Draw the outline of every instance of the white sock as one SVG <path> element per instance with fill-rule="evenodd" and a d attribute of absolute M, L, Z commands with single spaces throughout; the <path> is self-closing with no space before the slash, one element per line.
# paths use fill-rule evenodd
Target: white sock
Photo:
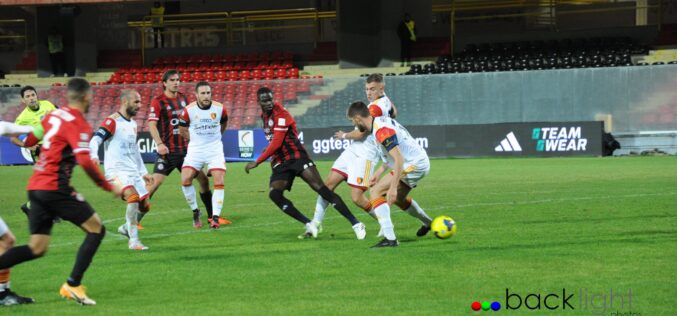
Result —
<path fill-rule="evenodd" d="M 126 211 L 126 221 L 127 229 L 130 240 L 138 240 L 138 232 L 137 225 L 138 223 L 137 218 L 139 206 L 138 201 L 133 203 L 128 203 Z"/>
<path fill-rule="evenodd" d="M 192 184 L 188 186 L 182 186 L 182 190 L 184 194 L 184 196 L 191 210 L 194 210 L 198 208 L 196 197 L 196 192 L 194 187 Z"/>
<path fill-rule="evenodd" d="M 391 220 L 390 215 L 390 206 L 386 203 L 382 203 L 373 210 L 376 215 L 379 223 L 386 239 L 391 240 L 395 240 L 396 238 L 394 231 L 394 226 Z"/>
<path fill-rule="evenodd" d="M 220 215 L 222 211 L 224 196 L 224 189 L 214 189 L 212 196 L 213 215 L 220 216 Z"/>
<path fill-rule="evenodd" d="M 325 200 L 320 196 L 318 195 L 316 203 L 316 206 L 314 215 L 313 220 L 317 223 L 321 223 L 323 220 L 326 213 L 326 209 L 328 208 L 329 202 Z"/>
<path fill-rule="evenodd" d="M 432 220 L 425 212 L 417 203 L 416 201 L 412 199 L 411 202 L 410 206 L 405 211 L 410 215 L 414 217 L 419 219 L 422 223 L 426 225 L 430 225 L 432 221 Z"/>
<path fill-rule="evenodd" d="M 4 292 L 6 290 L 10 288 L 10 282 L 5 282 L 7 283 L 0 283 L 0 292 Z"/>
<path fill-rule="evenodd" d="M 368 213 L 368 215 L 369 215 L 373 218 L 378 221 L 378 218 L 375 213 L 374 210 L 370 210 Z"/>

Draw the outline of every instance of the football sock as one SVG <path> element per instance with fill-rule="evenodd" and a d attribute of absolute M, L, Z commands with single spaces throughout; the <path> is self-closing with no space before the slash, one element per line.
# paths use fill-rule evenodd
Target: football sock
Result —
<path fill-rule="evenodd" d="M 326 211 L 327 207 L 328 207 L 329 203 L 320 196 L 318 195 L 316 202 L 315 212 L 313 217 L 313 221 L 320 223 L 323 221 Z"/>
<path fill-rule="evenodd" d="M 397 240 L 394 231 L 394 227 L 390 217 L 390 208 L 383 197 L 376 199 L 372 201 L 372 206 L 376 215 L 377 215 L 378 221 L 383 231 L 385 238 L 389 240 Z"/>
<path fill-rule="evenodd" d="M 138 195 L 134 194 L 128 198 L 128 202 L 126 212 L 126 221 L 127 229 L 129 236 L 130 240 L 138 240 L 138 229 L 137 229 L 139 209 Z"/>
<path fill-rule="evenodd" d="M 101 225 L 101 233 L 87 233 L 85 238 L 78 252 L 74 266 L 70 276 L 66 282 L 71 286 L 79 286 L 85 272 L 88 268 L 99 246 L 105 235 L 106 231 L 105 226 Z"/>
<path fill-rule="evenodd" d="M 213 199 L 211 190 L 206 192 L 200 192 L 200 196 L 201 200 L 205 206 L 205 208 L 207 212 L 208 218 L 211 218 L 213 213 Z"/>
<path fill-rule="evenodd" d="M 10 270 L 8 269 L 4 269 L 0 271 L 0 293 L 4 292 L 7 289 L 9 289 L 10 274 Z"/>
<path fill-rule="evenodd" d="M 32 251 L 28 245 L 24 245 L 22 246 L 12 247 L 1 256 L 0 257 L 0 269 L 5 269 L 10 268 L 15 265 L 27 261 L 32 260 L 38 257 L 34 255 Z"/>
<path fill-rule="evenodd" d="M 197 202 L 196 199 L 196 194 L 194 186 L 191 184 L 187 185 L 182 186 L 182 190 L 184 194 L 184 196 L 191 210 L 194 210 L 198 208 Z"/>
<path fill-rule="evenodd" d="M 431 224 L 432 220 L 425 212 L 417 203 L 415 200 L 411 199 L 411 197 L 407 197 L 406 202 L 410 205 L 402 205 L 404 206 L 408 206 L 405 208 L 401 208 L 410 215 L 414 217 L 419 219 L 424 225 L 428 226 Z"/>
<path fill-rule="evenodd" d="M 344 202 L 340 197 L 330 190 L 325 186 L 322 186 L 318 192 L 322 198 L 323 198 L 333 205 L 333 207 L 353 225 L 357 224 L 359 222 L 350 211 Z"/>
<path fill-rule="evenodd" d="M 293 203 L 284 197 L 282 190 L 272 189 L 269 194 L 270 199 L 285 213 L 300 222 L 304 224 L 311 222 L 306 216 L 301 213 L 294 207 Z"/>
<path fill-rule="evenodd" d="M 224 186 L 222 185 L 215 185 L 214 192 L 213 196 L 212 197 L 210 205 L 207 209 L 208 214 L 210 218 L 212 217 L 212 213 L 210 209 L 213 205 L 213 215 L 220 216 L 222 211 L 224 196 Z M 211 192 L 208 194 L 211 195 Z"/>
<path fill-rule="evenodd" d="M 371 217 L 378 221 L 378 217 L 377 217 L 375 212 L 373 211 L 375 210 L 370 210 L 368 213 Z"/>

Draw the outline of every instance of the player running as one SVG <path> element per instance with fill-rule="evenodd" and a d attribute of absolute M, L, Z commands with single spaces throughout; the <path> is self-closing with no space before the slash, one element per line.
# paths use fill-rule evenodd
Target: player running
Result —
<path fill-rule="evenodd" d="M 182 190 L 191 210 L 199 217 L 200 212 L 197 205 L 195 189 L 191 182 L 199 173 L 205 164 L 208 168 L 208 173 L 212 176 L 214 183 L 214 192 L 212 198 L 213 213 L 210 219 L 210 227 L 215 229 L 220 227 L 221 214 L 224 197 L 224 179 L 226 171 L 226 163 L 223 149 L 222 136 L 227 127 L 228 115 L 226 109 L 222 104 L 212 101 L 211 88 L 207 82 L 201 81 L 196 84 L 195 88 L 197 99 L 196 103 L 192 103 L 183 109 L 179 122 L 179 133 L 188 143 L 187 155 L 184 160 L 181 172 Z"/>
<path fill-rule="evenodd" d="M 122 198 L 127 202 L 126 215 L 126 223 L 118 227 L 118 232 L 128 238 L 128 248 L 132 250 L 145 250 L 149 249 L 139 240 L 137 225 L 137 218 L 149 211 L 150 207 L 146 185 L 152 183 L 153 178 L 148 174 L 137 145 L 137 124 L 133 118 L 139 110 L 142 99 L 136 90 L 121 90 L 121 104 L 119 110 L 105 119 L 92 138 L 89 145 L 92 159 L 98 166 L 99 162 L 98 151 L 101 144 L 105 143 L 105 157 L 104 166 L 106 179 L 122 188 Z"/>
<path fill-rule="evenodd" d="M 10 269 L 0 270 L 0 306 L 7 306 L 21 304 L 27 304 L 35 302 L 32 298 L 21 296 L 10 290 Z M 0 256 L 15 245 L 16 238 L 0 216 Z M 0 121 L 0 135 L 5 136 L 12 136 L 29 133 L 33 131 L 33 126 L 22 126 L 14 124 L 8 122 Z"/>
<path fill-rule="evenodd" d="M 42 151 L 27 187 L 31 207 L 29 212 L 30 240 L 28 245 L 12 247 L 0 257 L 0 269 L 6 269 L 20 263 L 41 257 L 47 252 L 54 217 L 58 216 L 78 226 L 85 232 L 86 236 L 78 252 L 74 266 L 70 276 L 60 289 L 60 295 L 84 305 L 93 305 L 97 303 L 88 297 L 81 281 L 95 254 L 105 234 L 105 228 L 96 212 L 70 184 L 70 180 L 76 161 L 94 182 L 104 190 L 113 192 L 114 196 L 120 196 L 120 189 L 106 181 L 96 165 L 91 160 L 89 146 L 91 128 L 82 114 L 88 111 L 92 97 L 91 87 L 85 79 L 75 78 L 68 81 L 67 88 L 69 105 L 48 114 L 42 121 L 44 132 Z M 37 143 L 37 138 L 30 133 L 26 141 L 26 146 L 31 146 Z"/>
<path fill-rule="evenodd" d="M 273 102 L 273 94 L 269 88 L 264 87 L 257 90 L 257 99 L 262 111 L 261 117 L 263 122 L 264 131 L 270 143 L 264 152 L 260 155 L 256 161 L 248 163 L 244 168 L 247 173 L 267 159 L 271 157 L 272 174 L 270 178 L 270 187 L 269 198 L 284 212 L 306 226 L 306 232 L 301 236 L 316 238 L 318 231 L 317 227 L 310 223 L 309 219 L 296 209 L 292 202 L 284 197 L 284 190 L 291 190 L 294 180 L 297 176 L 301 178 L 316 192 L 323 198 L 329 201 L 345 218 L 349 220 L 358 239 L 364 239 L 366 233 L 365 226 L 355 218 L 341 198 L 325 186 L 316 167 L 298 138 L 298 132 L 295 121 L 291 115 L 282 105 Z"/>
<path fill-rule="evenodd" d="M 385 238 L 372 247 L 393 247 L 399 245 L 394 232 L 394 228 L 390 216 L 390 205 L 395 204 L 411 215 L 419 219 L 423 224 L 416 236 L 423 236 L 429 231 L 432 220 L 408 195 L 418 182 L 428 174 L 430 165 L 427 153 L 418 144 L 405 128 L 392 118 L 372 116 L 366 104 L 362 102 L 355 102 L 348 108 L 348 116 L 359 130 L 370 132 L 378 142 L 380 150 L 387 154 L 387 162 L 379 168 L 369 181 L 372 186 L 370 193 L 372 208 L 377 216 Z M 389 167 L 392 171 L 379 178 Z"/>
<path fill-rule="evenodd" d="M 376 167 L 381 159 L 380 153 L 373 137 L 369 133 L 356 130 L 346 133 L 340 130 L 333 136 L 338 139 L 350 139 L 354 141 L 346 148 L 332 166 L 329 176 L 325 179 L 325 185 L 333 192 L 344 180 L 351 188 L 351 197 L 354 204 L 362 209 L 375 219 L 377 219 L 371 207 L 371 203 L 364 193 L 368 190 L 368 182 Z M 382 74 L 374 73 L 367 77 L 365 85 L 366 96 L 371 103 L 368 108 L 374 117 L 383 116 L 395 117 L 397 112 L 395 107 L 384 92 L 385 84 Z M 321 224 L 324 218 L 329 203 L 320 196 L 318 196 L 312 222 L 321 232 Z"/>

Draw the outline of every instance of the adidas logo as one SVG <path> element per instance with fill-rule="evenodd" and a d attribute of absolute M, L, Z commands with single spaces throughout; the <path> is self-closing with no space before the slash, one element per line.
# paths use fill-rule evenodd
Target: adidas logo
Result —
<path fill-rule="evenodd" d="M 519 152 L 523 151 L 515 136 L 513 132 L 512 131 L 506 135 L 506 138 L 501 141 L 499 145 L 495 147 L 495 152 Z"/>

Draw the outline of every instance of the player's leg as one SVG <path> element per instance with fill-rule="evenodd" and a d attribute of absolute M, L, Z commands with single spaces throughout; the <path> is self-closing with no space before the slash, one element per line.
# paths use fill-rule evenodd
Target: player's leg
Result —
<path fill-rule="evenodd" d="M 208 218 L 211 219 L 213 212 L 213 194 L 209 186 L 209 180 L 207 174 L 201 169 L 197 176 L 197 180 L 199 185 L 199 190 L 200 198 L 204 205 L 207 212 Z"/>
<path fill-rule="evenodd" d="M 182 191 L 187 202 L 189 206 L 193 213 L 193 226 L 198 229 L 202 227 L 202 223 L 200 217 L 200 211 L 197 202 L 195 189 L 192 183 L 192 181 L 197 175 L 199 171 L 198 166 L 191 166 L 187 164 L 181 169 L 181 175 Z"/>
<path fill-rule="evenodd" d="M 329 206 L 329 202 L 323 198 L 319 194 L 316 201 L 315 213 L 312 220 L 313 224 L 319 228 L 325 216 L 327 207 Z M 337 186 L 347 178 L 344 175 L 333 168 L 330 172 L 328 177 L 324 181 L 325 185 L 329 190 L 334 191 Z"/>
<path fill-rule="evenodd" d="M 218 228 L 221 224 L 220 217 L 223 206 L 224 196 L 224 181 L 226 170 L 224 169 L 218 169 L 210 167 L 209 171 L 213 179 L 214 183 L 214 191 L 212 203 L 213 207 L 213 215 L 211 219 L 210 226 L 212 228 Z"/>
<path fill-rule="evenodd" d="M 124 201 L 127 201 L 126 216 L 126 223 L 117 230 L 122 234 L 125 235 L 129 238 L 128 244 L 128 248 L 132 250 L 147 250 L 148 248 L 141 243 L 138 235 L 138 231 L 137 227 L 138 223 L 137 219 L 140 212 L 140 196 L 133 184 L 124 188 L 122 193 Z"/>
<path fill-rule="evenodd" d="M 419 238 L 425 235 L 430 231 L 430 227 L 432 220 L 430 216 L 420 207 L 418 203 L 409 196 L 410 191 L 414 188 L 421 179 L 427 175 L 429 169 L 424 166 L 422 168 L 416 169 L 408 173 L 402 177 L 398 187 L 398 195 L 395 204 L 410 215 L 420 220 L 422 225 L 418 230 L 416 234 Z"/>
<path fill-rule="evenodd" d="M 164 157 L 158 156 L 155 162 L 152 175 L 154 180 L 152 184 L 148 185 L 146 188 L 149 193 L 149 198 L 151 198 L 157 190 L 162 184 L 174 168 Z"/>
<path fill-rule="evenodd" d="M 339 213 L 343 216 L 354 226 L 361 223 L 354 216 L 340 197 L 325 186 L 317 169 L 313 162 L 309 161 L 307 168 L 300 172 L 300 177 L 316 192 L 324 199 L 330 202 Z"/>
<path fill-rule="evenodd" d="M 387 173 L 371 188 L 370 193 L 372 209 L 376 216 L 383 232 L 384 239 L 372 247 L 386 247 L 397 246 L 398 244 L 394 230 L 394 226 L 390 216 L 390 207 L 384 198 L 389 187 L 393 176 L 391 173 Z"/>
<path fill-rule="evenodd" d="M 34 302 L 33 298 L 23 297 L 10 290 L 10 269 L 0 270 L 0 306 L 5 306 L 19 304 L 26 304 Z M 0 255 L 4 254 L 7 250 L 13 248 L 15 241 L 15 237 L 1 218 L 0 219 Z"/>

